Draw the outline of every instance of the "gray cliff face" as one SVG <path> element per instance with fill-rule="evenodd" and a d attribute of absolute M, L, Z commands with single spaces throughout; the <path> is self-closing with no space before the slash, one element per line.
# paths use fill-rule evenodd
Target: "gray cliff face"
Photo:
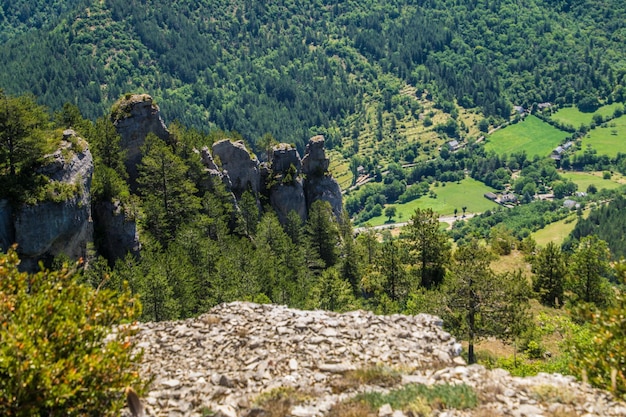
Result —
<path fill-rule="evenodd" d="M 93 225 L 91 219 L 91 205 L 90 196 L 93 167 L 93 159 L 85 141 L 75 136 L 74 131 L 66 131 L 60 149 L 46 157 L 48 161 L 39 172 L 49 177 L 51 181 L 57 181 L 73 185 L 77 192 L 69 199 L 62 202 L 46 201 L 33 205 L 25 205 L 14 211 L 14 236 L 22 262 L 22 269 L 33 270 L 37 269 L 37 262 L 42 259 L 48 259 L 61 254 L 65 254 L 74 260 L 87 255 L 87 243 L 93 240 Z"/>
<path fill-rule="evenodd" d="M 288 215 L 291 211 L 295 211 L 304 222 L 307 217 L 307 208 L 304 190 L 304 184 L 302 178 L 298 178 L 290 183 L 279 183 L 271 187 L 270 192 L 270 203 L 272 207 L 276 212 L 281 224 L 285 223 Z"/>
<path fill-rule="evenodd" d="M 302 162 L 299 154 L 296 148 L 288 144 L 282 143 L 274 146 L 272 151 L 271 168 L 275 173 L 286 174 L 292 165 L 293 165 L 298 175 L 300 175 L 302 170 Z"/>
<path fill-rule="evenodd" d="M 339 221 L 342 217 L 342 198 L 341 189 L 338 183 L 330 174 L 328 170 L 329 164 L 329 159 L 325 156 L 324 140 L 324 136 L 315 136 L 310 139 L 305 151 L 305 155 L 302 161 L 303 173 L 307 176 L 304 185 L 306 194 L 307 208 L 308 210 L 315 201 L 320 200 L 329 202 L 332 208 L 333 213 Z"/>
<path fill-rule="evenodd" d="M 117 110 L 111 115 L 113 123 L 118 133 L 121 137 L 121 146 L 126 152 L 125 165 L 132 185 L 137 177 L 137 165 L 141 160 L 141 149 L 148 134 L 152 133 L 164 141 L 169 141 L 170 134 L 164 122 L 161 117 L 158 106 L 154 104 L 151 96 L 146 94 L 140 95 L 134 95 L 121 99 L 118 103 Z"/>
<path fill-rule="evenodd" d="M 228 139 L 224 139 L 213 144 L 213 154 L 220 159 L 223 174 L 228 176 L 231 186 L 231 190 L 235 195 L 239 199 L 244 192 L 248 190 L 252 192 L 253 195 L 257 196 L 260 189 L 260 172 L 258 159 L 248 151 L 242 141 L 232 142 Z"/>
<path fill-rule="evenodd" d="M 204 188 L 208 190 L 212 190 L 213 188 L 214 181 L 222 182 L 229 190 L 233 187 L 229 177 L 222 172 L 216 164 L 210 152 L 208 147 L 205 146 L 198 152 L 200 156 L 202 162 L 206 170 L 209 175 L 209 180 L 207 184 L 204 184 Z"/>
<path fill-rule="evenodd" d="M 11 245 L 15 242 L 15 234 L 13 222 L 12 217 L 12 209 L 8 201 L 9 200 L 0 200 L 0 251 L 6 252 Z"/>
<path fill-rule="evenodd" d="M 120 259 L 126 256 L 129 252 L 134 255 L 138 255 L 140 247 L 138 232 L 136 223 L 133 216 L 128 214 L 123 206 L 119 201 L 100 203 L 94 207 L 94 219 L 101 238 L 100 249 L 104 257 L 108 259 Z"/>
<path fill-rule="evenodd" d="M 341 221 L 342 217 L 342 196 L 340 187 L 336 180 L 329 175 L 324 175 L 320 177 L 307 177 L 304 185 L 306 192 L 307 209 L 309 209 L 314 202 L 320 200 L 330 203 L 333 213 L 338 221 Z"/>
<path fill-rule="evenodd" d="M 273 148 L 269 178 L 267 179 L 273 184 L 269 191 L 269 197 L 271 206 L 276 212 L 281 223 L 285 223 L 289 212 L 295 211 L 304 222 L 307 217 L 307 208 L 304 190 L 304 182 L 301 177 L 301 170 L 302 164 L 297 149 L 287 144 L 279 144 Z"/>
<path fill-rule="evenodd" d="M 302 161 L 302 171 L 308 176 L 320 176 L 327 172 L 329 167 L 329 160 L 325 154 L 325 140 L 323 136 L 319 135 L 310 138 L 305 150 L 305 155 Z"/>

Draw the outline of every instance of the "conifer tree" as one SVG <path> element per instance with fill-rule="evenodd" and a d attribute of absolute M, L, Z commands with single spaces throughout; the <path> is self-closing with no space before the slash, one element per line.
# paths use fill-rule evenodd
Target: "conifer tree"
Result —
<path fill-rule="evenodd" d="M 468 342 L 468 363 L 475 363 L 474 345 L 481 338 L 493 333 L 492 323 L 497 320 L 496 314 L 499 292 L 497 291 L 499 284 L 495 279 L 490 264 L 495 256 L 485 247 L 480 245 L 475 239 L 458 247 L 454 254 L 450 273 L 447 279 L 445 291 L 447 295 L 446 306 L 446 317 L 449 323 L 462 338 Z"/>
<path fill-rule="evenodd" d="M 336 264 L 338 256 L 339 233 L 335 218 L 329 203 L 325 201 L 319 200 L 313 203 L 309 211 L 309 218 L 306 223 L 305 230 L 305 234 L 313 251 L 323 262 L 325 268 L 330 267 Z"/>
<path fill-rule="evenodd" d="M 420 284 L 427 288 L 431 288 L 440 284 L 443 280 L 445 273 L 446 264 L 448 260 L 450 251 L 448 239 L 444 232 L 441 230 L 437 214 L 430 209 L 423 210 L 417 209 L 410 219 L 408 224 L 405 228 L 406 235 L 411 255 L 415 263 L 420 280 Z"/>
<path fill-rule="evenodd" d="M 565 257 L 560 248 L 554 242 L 549 242 L 544 248 L 540 249 L 533 263 L 533 271 L 535 274 L 533 281 L 533 290 L 538 293 L 540 302 L 545 305 L 551 307 L 562 307 L 564 302 L 564 289 L 567 272 L 565 261 Z"/>
<path fill-rule="evenodd" d="M 163 246 L 167 246 L 168 241 L 174 238 L 177 228 L 190 218 L 200 207 L 200 199 L 195 195 L 197 191 L 193 183 L 186 177 L 187 168 L 183 160 L 172 152 L 168 145 L 153 134 L 149 134 L 144 145 L 142 162 L 139 167 L 138 190 L 143 199 L 144 216 L 144 224 L 146 228 Z"/>
<path fill-rule="evenodd" d="M 610 254 L 607 243 L 593 235 L 581 239 L 579 246 L 572 256 L 570 280 L 570 287 L 572 291 L 576 296 L 578 300 L 602 306 L 606 305 L 610 302 L 611 296 L 611 292 L 610 285 L 607 278 L 610 272 Z"/>

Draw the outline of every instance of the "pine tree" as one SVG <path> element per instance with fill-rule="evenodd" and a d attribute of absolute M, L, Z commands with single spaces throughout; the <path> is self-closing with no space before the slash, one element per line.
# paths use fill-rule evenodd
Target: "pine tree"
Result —
<path fill-rule="evenodd" d="M 549 242 L 545 248 L 540 249 L 533 263 L 533 271 L 535 274 L 533 281 L 533 290 L 538 293 L 540 302 L 545 305 L 551 307 L 562 307 L 564 300 L 564 289 L 567 272 L 567 268 L 565 262 L 565 257 L 560 248 L 554 242 Z"/>
<path fill-rule="evenodd" d="M 577 249 L 571 259 L 570 288 L 580 301 L 596 304 L 598 306 L 604 306 L 608 304 L 611 298 L 611 292 L 610 285 L 607 278 L 610 271 L 610 253 L 606 242 L 599 239 L 594 235 L 582 239 Z"/>
<path fill-rule="evenodd" d="M 168 145 L 153 134 L 149 134 L 144 145 L 142 162 L 139 167 L 138 190 L 143 199 L 145 216 L 144 223 L 146 228 L 163 246 L 167 246 L 168 241 L 174 238 L 177 228 L 188 220 L 200 207 L 200 199 L 194 195 L 197 191 L 194 185 L 186 176 L 187 168 L 183 160 L 172 153 Z"/>
<path fill-rule="evenodd" d="M 44 108 L 36 104 L 35 99 L 29 96 L 15 97 L 6 96 L 0 89 L 0 176 L 6 189 L 1 192 L 12 195 L 18 199 L 23 198 L 21 189 L 29 184 L 34 172 L 33 166 L 39 161 L 44 154 L 45 145 L 44 132 L 49 126 L 49 117 Z"/>
<path fill-rule="evenodd" d="M 475 363 L 474 345 L 481 338 L 494 333 L 493 323 L 497 322 L 499 315 L 500 292 L 498 290 L 500 284 L 495 280 L 490 265 L 495 256 L 485 247 L 480 245 L 475 239 L 458 247 L 454 254 L 450 272 L 445 286 L 446 300 L 446 315 L 447 321 L 455 330 L 462 339 L 468 341 L 468 363 Z"/>
<path fill-rule="evenodd" d="M 314 253 L 323 261 L 325 269 L 335 265 L 338 259 L 338 255 L 339 233 L 335 218 L 329 203 L 325 201 L 319 200 L 313 203 L 309 211 L 309 218 L 306 223 L 305 232 L 308 242 Z"/>
<path fill-rule="evenodd" d="M 450 251 L 448 239 L 444 232 L 441 230 L 437 214 L 430 209 L 423 210 L 417 209 L 410 219 L 408 225 L 404 228 L 411 255 L 416 265 L 421 285 L 427 288 L 431 288 L 440 284 L 443 280 Z"/>
<path fill-rule="evenodd" d="M 346 280 L 342 279 L 338 271 L 334 268 L 329 268 L 322 273 L 314 287 L 312 289 L 308 306 L 312 309 L 321 309 L 342 312 L 357 309 L 358 307 L 356 300 L 353 296 L 351 286 Z"/>

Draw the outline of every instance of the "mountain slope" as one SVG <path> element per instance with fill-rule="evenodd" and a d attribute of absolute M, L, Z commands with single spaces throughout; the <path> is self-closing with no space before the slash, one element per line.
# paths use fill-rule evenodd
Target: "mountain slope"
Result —
<path fill-rule="evenodd" d="M 155 0 L 68 1 L 2 4 L 0 39 L 7 39 L 0 48 L 0 86 L 12 95 L 30 91 L 55 110 L 68 101 L 76 103 L 88 118 L 100 116 L 120 95 L 128 91 L 149 91 L 159 102 L 166 118 L 205 130 L 214 127 L 237 131 L 254 143 L 267 131 L 281 141 L 294 142 L 300 147 L 312 133 L 325 133 L 335 147 L 348 137 L 358 138 L 366 121 L 365 97 L 374 97 L 386 113 L 400 120 L 404 114 L 416 121 L 418 113 L 402 105 L 400 90 L 390 78 L 424 91 L 441 104 L 456 99 L 462 107 L 479 107 L 485 115 L 508 118 L 512 104 L 530 105 L 544 101 L 574 103 L 589 95 L 606 99 L 625 80 L 625 1 L 615 1 L 608 5 L 594 0 L 561 2 L 498 0 L 477 0 L 466 2 L 447 0 L 377 2 L 363 1 L 264 2 L 253 0 L 222 2 L 203 0 L 192 2 Z"/>

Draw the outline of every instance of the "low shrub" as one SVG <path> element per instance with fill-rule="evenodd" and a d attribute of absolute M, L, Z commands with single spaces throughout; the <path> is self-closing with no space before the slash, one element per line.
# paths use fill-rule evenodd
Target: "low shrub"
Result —
<path fill-rule="evenodd" d="M 129 325 L 139 314 L 140 306 L 127 289 L 121 295 L 108 290 L 96 290 L 77 282 L 75 271 L 66 265 L 58 271 L 43 271 L 33 274 L 18 271 L 19 259 L 14 247 L 0 257 L 0 416 L 84 416 L 119 416 L 124 403 L 124 388 L 132 387 L 141 394 L 146 387 L 136 369 L 141 355 L 136 353 L 130 338 L 133 331 Z"/>

